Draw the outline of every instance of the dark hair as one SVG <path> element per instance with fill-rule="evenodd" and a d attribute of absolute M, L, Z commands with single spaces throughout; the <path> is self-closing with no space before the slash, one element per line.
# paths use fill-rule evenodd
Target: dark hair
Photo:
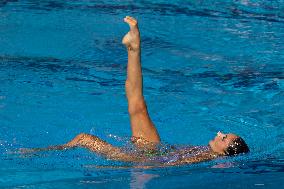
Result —
<path fill-rule="evenodd" d="M 248 153 L 249 151 L 249 149 L 247 145 L 244 140 L 240 137 L 239 137 L 235 139 L 230 143 L 230 144 L 225 151 L 225 154 L 229 156 L 233 156 L 241 153 Z"/>

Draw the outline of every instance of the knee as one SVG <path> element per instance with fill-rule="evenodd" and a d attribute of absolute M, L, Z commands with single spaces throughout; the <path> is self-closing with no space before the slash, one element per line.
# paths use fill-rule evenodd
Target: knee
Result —
<path fill-rule="evenodd" d="M 81 133 L 77 135 L 76 138 L 85 139 L 91 138 L 94 137 L 90 134 L 85 133 Z"/>
<path fill-rule="evenodd" d="M 130 115 L 134 115 L 140 113 L 147 113 L 147 108 L 145 103 L 144 100 L 136 100 L 135 102 L 129 103 L 128 107 L 128 111 Z"/>
<path fill-rule="evenodd" d="M 74 138 L 83 138 L 88 134 L 84 133 L 81 133 L 79 134 Z"/>
<path fill-rule="evenodd" d="M 65 144 L 66 147 L 74 147 L 80 145 L 81 145 L 82 141 L 85 140 L 86 136 L 88 135 L 84 133 L 79 133 L 81 134 L 76 135 L 72 140 Z"/>
<path fill-rule="evenodd" d="M 94 136 L 93 136 L 89 134 L 83 133 L 78 134 L 76 137 L 75 137 L 73 141 L 78 145 L 83 145 L 83 146 L 90 142 L 91 140 L 92 142 L 92 140 Z"/>
<path fill-rule="evenodd" d="M 81 133 L 79 134 L 74 138 L 76 142 L 77 141 L 79 143 L 83 141 L 88 141 L 92 136 L 92 135 L 84 133 Z"/>

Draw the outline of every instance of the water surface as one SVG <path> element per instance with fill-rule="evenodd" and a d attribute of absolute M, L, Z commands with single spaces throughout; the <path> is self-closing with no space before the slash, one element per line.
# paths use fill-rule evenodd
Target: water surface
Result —
<path fill-rule="evenodd" d="M 67 1 L 54 0 L 36 1 L 31 0 L 23 1 L 8 0 L 0 2 L 0 152 L 0 188 L 75 188 L 79 187 L 116 188 L 187 188 L 191 187 L 208 188 L 277 188 L 283 184 L 284 174 L 284 134 L 283 123 L 284 111 L 283 106 L 284 70 L 284 1 L 245 0 L 239 1 L 146 1 Z M 125 50 L 120 41 L 129 28 L 122 22 L 125 15 L 131 15 L 138 18 L 142 37 L 142 56 L 144 80 L 144 92 L 150 114 L 164 142 L 174 144 L 206 145 L 218 130 L 237 133 L 246 140 L 251 149 L 250 154 L 233 158 L 226 158 L 204 163 L 167 168 L 136 169 L 125 163 L 109 161 L 83 149 L 58 152 L 49 152 L 26 156 L 20 156 L 14 153 L 17 149 L 25 147 L 39 147 L 64 143 L 79 133 L 84 132 L 93 134 L 116 145 L 126 145 L 129 139 L 130 131 L 124 87 L 127 57 Z"/>

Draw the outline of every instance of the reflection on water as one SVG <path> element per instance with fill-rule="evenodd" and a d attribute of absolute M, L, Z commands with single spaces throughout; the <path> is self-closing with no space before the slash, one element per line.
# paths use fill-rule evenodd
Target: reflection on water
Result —
<path fill-rule="evenodd" d="M 132 172 L 131 170 L 131 177 L 130 188 L 133 189 L 142 189 L 146 188 L 146 184 L 153 179 L 157 177 L 159 177 L 159 175 L 151 174 L 144 173 L 139 171 L 136 172 L 134 169 Z"/>

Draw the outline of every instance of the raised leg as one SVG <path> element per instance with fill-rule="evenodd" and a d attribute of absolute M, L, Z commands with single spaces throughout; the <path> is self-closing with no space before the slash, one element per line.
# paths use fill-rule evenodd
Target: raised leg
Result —
<path fill-rule="evenodd" d="M 144 144 L 148 145 L 151 143 L 159 143 L 160 139 L 159 135 L 155 127 L 150 118 L 147 108 L 146 103 L 143 96 L 143 85 L 141 65 L 141 56 L 140 39 L 140 35 L 138 27 L 138 22 L 133 18 L 128 16 L 123 19 L 130 27 L 130 31 L 123 37 L 122 43 L 127 47 L 128 58 L 127 73 L 127 79 L 125 83 L 126 92 L 128 103 L 128 109 L 130 117 L 131 126 L 133 139 L 135 143 L 144 147 L 146 146 Z"/>

